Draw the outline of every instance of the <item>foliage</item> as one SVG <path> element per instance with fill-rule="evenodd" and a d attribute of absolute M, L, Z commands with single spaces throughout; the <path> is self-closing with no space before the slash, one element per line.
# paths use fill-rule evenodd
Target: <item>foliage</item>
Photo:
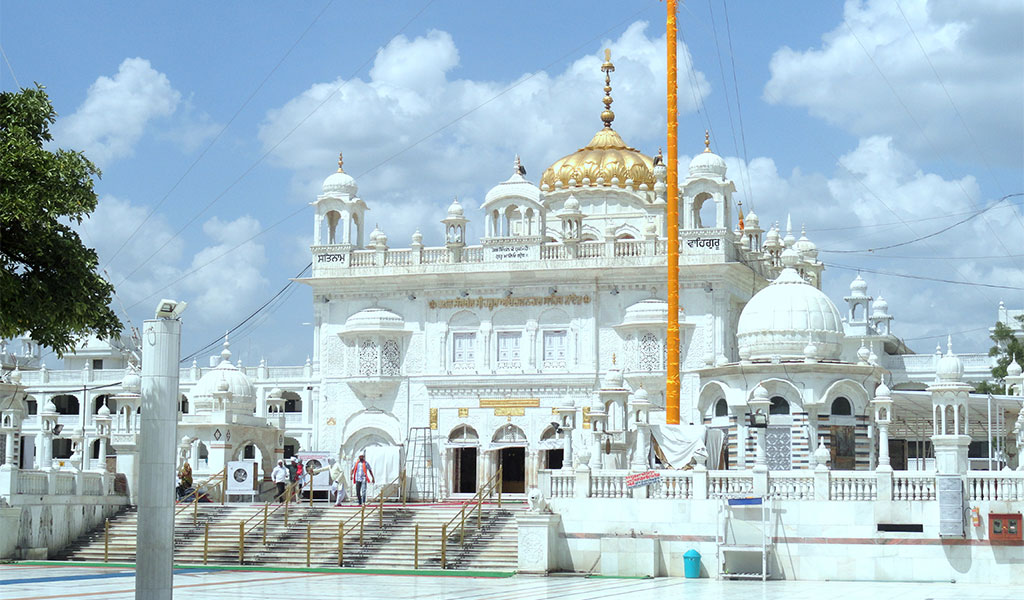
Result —
<path fill-rule="evenodd" d="M 976 392 L 985 393 L 1001 394 L 1006 391 L 1002 382 L 1007 373 L 1007 367 L 1014 358 L 1018 364 L 1024 364 L 1024 342 L 1014 336 L 1014 330 L 1009 326 L 1001 322 L 997 322 L 990 337 L 995 343 L 989 351 L 989 356 L 997 357 L 997 365 L 990 371 L 995 381 L 982 383 L 976 386 Z M 1022 327 L 1024 325 L 1024 315 L 1016 317 Z"/>
<path fill-rule="evenodd" d="M 104 339 L 116 335 L 123 326 L 109 306 L 114 287 L 100 277 L 96 270 L 98 259 L 95 250 L 85 247 L 70 224 L 78 224 L 96 208 L 98 198 L 93 190 L 93 177 L 101 173 L 81 152 L 60 149 L 48 150 L 43 145 L 53 139 L 48 128 L 55 122 L 56 113 L 43 87 L 37 84 L 35 88 L 0 93 L 0 337 L 11 338 L 30 333 L 34 340 L 53 349 L 60 356 L 74 348 L 76 340 L 93 331 Z"/>

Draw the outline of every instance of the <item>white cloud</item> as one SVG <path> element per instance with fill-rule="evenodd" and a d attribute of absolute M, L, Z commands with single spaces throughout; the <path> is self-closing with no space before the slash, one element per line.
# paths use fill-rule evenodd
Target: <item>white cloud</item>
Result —
<path fill-rule="evenodd" d="M 355 176 L 381 165 L 358 180 L 371 210 L 370 221 L 387 213 L 388 217 L 381 225 L 393 239 L 407 240 L 417 222 L 429 221 L 414 213 L 422 208 L 433 222 L 436 211 L 447 206 L 453 196 L 477 195 L 510 174 L 513 155 L 521 154 L 532 181 L 537 181 L 547 164 L 585 144 L 600 127 L 603 91 L 602 48 L 609 47 L 617 70 L 612 76 L 616 128 L 629 143 L 659 137 L 664 127 L 665 37 L 648 37 L 646 22 L 632 24 L 618 39 L 606 42 L 558 73 L 524 73 L 512 81 L 455 80 L 449 76 L 460 60 L 458 50 L 450 34 L 435 30 L 413 40 L 400 35 L 379 51 L 367 79 L 337 80 L 315 84 L 279 108 L 269 111 L 258 135 L 269 150 L 301 121 L 298 130 L 273 150 L 272 161 L 295 172 L 296 194 L 306 198 L 317 193 L 339 150 L 346 152 L 345 170 Z M 711 86 L 698 71 L 694 85 L 702 97 L 708 94 Z M 689 74 L 689 52 L 680 44 L 681 75 Z M 682 113 L 694 110 L 692 93 L 680 94 Z M 454 120 L 452 126 L 409 149 L 410 145 Z M 397 213 L 407 217 L 397 226 L 393 221 Z M 428 243 L 434 231 L 423 231 Z M 687 90 L 691 84 L 684 80 L 680 86 Z M 643 148 L 651 155 L 657 148 Z M 389 210 L 401 205 L 402 212 Z"/>
<path fill-rule="evenodd" d="M 214 243 L 196 253 L 186 271 L 199 268 L 197 272 L 188 276 L 182 284 L 184 291 L 192 298 L 203 322 L 235 322 L 241 320 L 246 309 L 253 308 L 264 299 L 260 295 L 267 292 L 268 281 L 262 273 L 267 262 L 264 247 L 255 240 L 249 240 L 263 228 L 258 220 L 250 216 L 243 216 L 231 221 L 223 221 L 216 217 L 204 222 L 203 231 Z"/>
<path fill-rule="evenodd" d="M 898 4 L 888 0 L 846 1 L 843 23 L 822 37 L 821 47 L 800 51 L 783 46 L 770 61 L 771 78 L 763 89 L 767 101 L 805 107 L 814 115 L 862 137 L 878 135 L 895 137 L 903 147 L 930 158 L 951 157 L 956 160 L 976 160 L 975 152 L 985 153 L 979 164 L 990 163 L 1019 167 L 1024 156 L 1024 38 L 1020 34 L 1020 24 L 1024 19 L 1024 3 L 993 0 L 976 2 L 903 0 Z M 936 78 L 936 71 L 978 144 L 974 144 Z M 891 83 L 900 101 L 889 87 Z"/>
<path fill-rule="evenodd" d="M 167 76 L 153 69 L 148 60 L 140 58 L 124 59 L 113 79 L 102 75 L 90 86 L 85 101 L 74 113 L 58 122 L 55 136 L 61 145 L 83 150 L 89 158 L 101 166 L 115 159 L 130 156 L 149 122 L 154 119 L 171 115 L 179 104 L 182 95 L 171 86 Z"/>

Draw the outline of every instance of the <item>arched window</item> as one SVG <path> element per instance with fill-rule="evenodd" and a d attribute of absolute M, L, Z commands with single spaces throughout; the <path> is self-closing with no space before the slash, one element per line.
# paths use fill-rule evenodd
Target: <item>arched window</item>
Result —
<path fill-rule="evenodd" d="M 779 396 L 771 397 L 771 403 L 769 411 L 769 414 L 790 414 L 790 405 L 785 399 Z"/>
<path fill-rule="evenodd" d="M 26 399 L 26 407 L 29 415 L 38 415 L 38 403 L 36 399 L 30 397 L 30 398 Z"/>
<path fill-rule="evenodd" d="M 180 412 L 184 414 L 188 414 L 189 410 L 189 402 L 186 396 L 182 395 L 180 400 L 179 407 Z"/>
<path fill-rule="evenodd" d="M 723 398 L 721 398 L 715 403 L 714 414 L 715 417 L 724 417 L 728 415 L 728 406 L 727 401 Z"/>
<path fill-rule="evenodd" d="M 79 412 L 79 400 L 73 395 L 62 394 L 55 396 L 52 400 L 55 406 L 57 413 L 61 415 L 77 415 Z"/>
<path fill-rule="evenodd" d="M 850 401 L 844 397 L 838 397 L 832 402 L 831 409 L 831 414 L 839 416 L 848 416 L 852 415 L 852 407 Z"/>
<path fill-rule="evenodd" d="M 255 446 L 252 444 L 247 444 L 243 449 L 243 459 L 254 459 L 256 455 L 255 454 Z"/>

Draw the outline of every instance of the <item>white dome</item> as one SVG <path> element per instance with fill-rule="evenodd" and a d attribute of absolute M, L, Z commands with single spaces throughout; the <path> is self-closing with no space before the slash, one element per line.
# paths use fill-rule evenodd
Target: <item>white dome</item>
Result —
<path fill-rule="evenodd" d="M 689 174 L 691 178 L 705 176 L 703 177 L 711 176 L 725 179 L 727 169 L 725 161 L 721 157 L 707 149 L 692 159 L 689 165 Z"/>
<path fill-rule="evenodd" d="M 221 355 L 222 359 L 219 365 L 202 376 L 192 391 L 192 399 L 194 403 L 196 412 L 208 412 L 213 408 L 215 393 L 219 395 L 227 391 L 231 393 L 230 407 L 240 412 L 251 412 L 255 407 L 255 388 L 244 372 L 230 362 L 231 354 L 229 348 L 229 344 L 226 340 Z"/>
<path fill-rule="evenodd" d="M 614 366 L 606 372 L 602 382 L 602 387 L 605 389 L 621 389 L 623 386 L 623 375 L 621 370 Z"/>
<path fill-rule="evenodd" d="M 1007 367 L 1007 375 L 1013 377 L 1017 377 L 1021 375 L 1022 371 L 1022 367 L 1015 361 L 1017 360 L 1012 360 L 1010 364 Z"/>
<path fill-rule="evenodd" d="M 951 335 L 947 343 L 947 353 L 937 361 L 936 370 L 936 376 L 939 381 L 946 382 L 955 382 L 960 381 L 964 371 L 964 366 L 962 360 L 952 353 Z"/>
<path fill-rule="evenodd" d="M 862 279 L 860 275 L 858 274 L 855 279 L 851 282 L 850 287 L 851 297 L 865 297 L 868 285 L 866 281 Z"/>
<path fill-rule="evenodd" d="M 876 389 L 874 394 L 875 398 L 880 398 L 885 397 L 887 398 L 891 396 L 891 392 L 888 386 L 884 382 L 880 382 Z"/>
<path fill-rule="evenodd" d="M 97 411 L 97 415 L 102 416 L 110 416 L 111 412 L 105 401 Z"/>
<path fill-rule="evenodd" d="M 360 311 L 350 316 L 346 321 L 343 329 L 344 333 L 393 331 L 404 331 L 404 319 L 395 313 L 379 307 L 372 307 Z"/>
<path fill-rule="evenodd" d="M 338 198 L 348 198 L 355 197 L 358 193 L 358 187 L 353 177 L 343 172 L 339 171 L 328 176 L 324 181 L 322 187 L 322 195 Z"/>
<path fill-rule="evenodd" d="M 121 385 L 122 389 L 126 392 L 137 394 L 141 392 L 141 379 L 134 367 L 130 366 L 125 370 L 125 374 L 122 379 Z"/>
<path fill-rule="evenodd" d="M 464 214 L 464 210 L 456 197 L 452 203 L 449 207 L 447 211 L 447 217 L 462 217 Z"/>
<path fill-rule="evenodd" d="M 492 204 L 506 198 L 524 198 L 540 206 L 540 189 L 535 185 L 527 180 L 520 172 L 520 164 L 517 157 L 514 167 L 512 176 L 492 188 L 486 193 L 482 208 L 486 209 Z"/>
<path fill-rule="evenodd" d="M 843 333 L 840 313 L 828 297 L 815 287 L 806 283 L 794 269 L 787 267 L 772 284 L 759 292 L 746 304 L 739 318 L 737 330 L 738 345 L 748 347 L 751 359 L 763 359 L 778 355 L 785 359 L 802 359 L 810 339 L 817 348 L 817 357 L 826 360 L 839 358 Z"/>
<path fill-rule="evenodd" d="M 580 204 L 578 200 L 572 195 L 570 195 L 563 205 L 563 211 L 567 213 L 574 213 L 579 212 L 580 208 Z"/>
<path fill-rule="evenodd" d="M 628 307 L 625 312 L 621 326 L 664 325 L 667 321 L 668 307 L 667 301 L 658 299 L 651 298 L 640 301 Z M 679 311 L 679 319 L 683 320 L 685 316 L 681 308 Z"/>
<path fill-rule="evenodd" d="M 873 303 L 873 316 L 887 316 L 888 310 L 888 304 L 882 296 L 878 296 L 878 297 Z"/>
<path fill-rule="evenodd" d="M 806 236 L 805 230 L 801 230 L 801 237 L 795 242 L 794 247 L 801 255 L 813 260 L 817 258 L 818 252 L 817 246 Z"/>
<path fill-rule="evenodd" d="M 647 391 L 643 387 L 639 387 L 634 394 L 634 403 L 647 403 L 649 396 Z"/>
<path fill-rule="evenodd" d="M 759 228 L 759 219 L 755 212 L 750 211 L 746 217 L 745 224 L 747 228 Z"/>

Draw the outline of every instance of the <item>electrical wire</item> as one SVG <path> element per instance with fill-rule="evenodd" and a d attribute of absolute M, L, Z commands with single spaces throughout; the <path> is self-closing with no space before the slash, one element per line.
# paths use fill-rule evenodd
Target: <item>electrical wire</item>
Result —
<path fill-rule="evenodd" d="M 2 44 L 0 44 L 0 55 L 1 53 L 5 62 L 17 88 L 21 89 L 20 83 L 19 83 L 12 66 L 4 49 L 3 48 Z"/>
<path fill-rule="evenodd" d="M 824 266 L 845 270 L 869 273 L 909 279 L 929 281 L 959 285 L 988 288 L 1012 290 L 1020 290 L 1024 291 L 1024 287 L 976 282 L 954 280 L 902 273 L 867 268 L 826 262 Z"/>
<path fill-rule="evenodd" d="M 1010 197 L 1024 196 L 1024 193 L 1018 192 L 1005 195 L 994 203 L 980 210 L 976 211 L 967 217 L 934 232 L 909 240 L 897 243 L 860 250 L 836 250 L 820 249 L 820 251 L 834 254 L 841 253 L 861 253 L 872 252 L 905 246 L 911 244 L 937 236 L 977 217 L 982 215 Z"/>

